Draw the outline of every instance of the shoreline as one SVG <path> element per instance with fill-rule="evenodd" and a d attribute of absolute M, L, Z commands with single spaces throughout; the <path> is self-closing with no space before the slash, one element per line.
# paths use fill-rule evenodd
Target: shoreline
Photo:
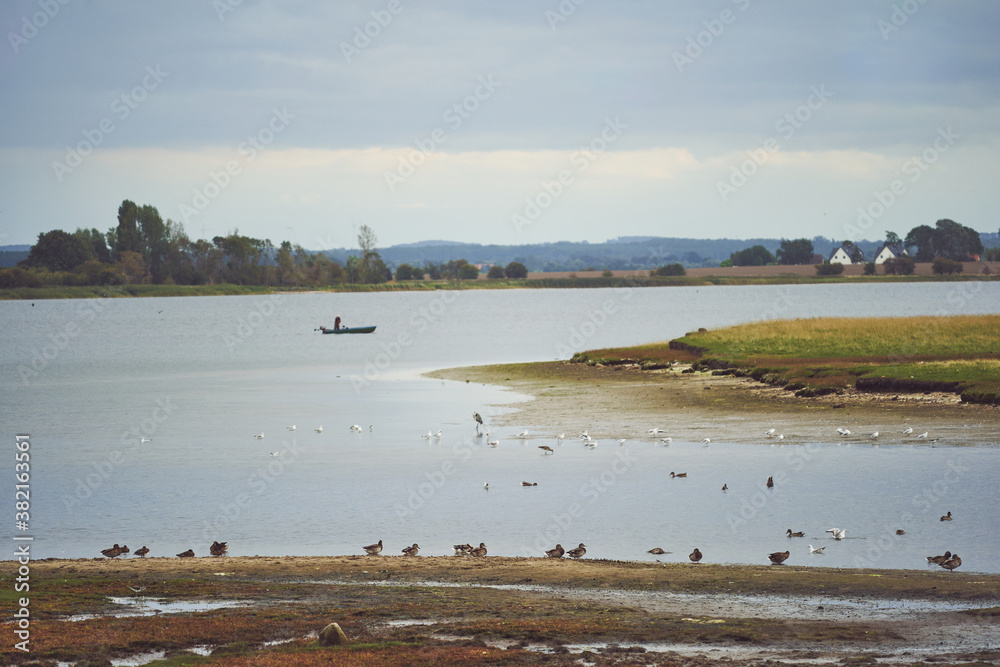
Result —
<path fill-rule="evenodd" d="M 842 394 L 800 399 L 791 392 L 746 378 L 713 375 L 709 372 L 681 373 L 686 366 L 678 365 L 672 369 L 649 371 L 620 366 L 593 366 L 559 361 L 448 368 L 426 372 L 427 377 L 495 386 L 532 397 L 526 401 L 502 404 L 490 420 L 495 424 L 577 436 L 585 428 L 595 438 L 649 438 L 648 429 L 665 428 L 664 436 L 696 442 L 707 436 L 714 440 L 740 444 L 772 444 L 762 434 L 773 427 L 785 435 L 784 445 L 809 442 L 834 443 L 872 443 L 869 434 L 880 430 L 879 445 L 905 444 L 909 445 L 932 444 L 960 446 L 997 445 L 998 406 L 963 403 L 955 393 L 883 394 L 849 391 Z M 906 423 L 917 425 L 932 435 L 925 441 L 901 435 Z M 840 436 L 835 429 L 848 428 L 852 435 Z M 712 426 L 691 426 L 711 421 Z"/>

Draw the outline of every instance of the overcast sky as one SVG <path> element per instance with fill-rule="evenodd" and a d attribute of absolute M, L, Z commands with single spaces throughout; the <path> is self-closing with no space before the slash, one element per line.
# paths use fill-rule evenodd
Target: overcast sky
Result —
<path fill-rule="evenodd" d="M 647 0 L 368 0 L 361 2 L 281 0 L 4 0 L 0 6 L 0 244 L 33 243 L 44 230 L 113 227 L 121 200 L 153 205 L 197 239 L 238 232 L 315 248 L 356 246 L 356 227 L 369 224 L 383 246 L 432 239 L 485 243 L 598 242 L 624 235 L 873 239 L 948 217 L 982 232 L 998 230 L 996 161 L 1000 132 L 1000 2 L 989 0 L 909 0 L 879 1 Z"/>

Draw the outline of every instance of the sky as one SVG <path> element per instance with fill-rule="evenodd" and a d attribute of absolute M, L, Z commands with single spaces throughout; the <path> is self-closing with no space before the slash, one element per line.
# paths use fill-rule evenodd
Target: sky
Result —
<path fill-rule="evenodd" d="M 982 232 L 998 231 L 996 158 L 1000 135 L 1000 4 L 994 0 L 861 0 L 764 2 L 760 0 L 379 0 L 325 2 L 306 0 L 3 0 L 0 11 L 0 245 L 34 243 L 42 231 L 114 227 L 122 200 L 152 205 L 196 239 L 238 233 L 314 249 L 357 247 L 357 228 L 368 224 L 382 246 L 430 240 L 508 244 L 606 240 L 622 236 L 878 239 L 947 217 Z"/>

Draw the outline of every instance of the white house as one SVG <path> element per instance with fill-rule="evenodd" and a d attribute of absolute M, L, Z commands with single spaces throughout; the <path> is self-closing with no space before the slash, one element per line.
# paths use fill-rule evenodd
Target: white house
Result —
<path fill-rule="evenodd" d="M 903 256 L 908 255 L 900 243 L 895 245 L 884 245 L 878 254 L 874 261 L 875 265 L 879 265 L 890 259 L 894 259 Z"/>
<path fill-rule="evenodd" d="M 852 260 L 842 246 L 837 248 L 836 248 L 829 258 L 829 263 L 832 264 L 837 263 L 847 265 L 853 264 Z"/>

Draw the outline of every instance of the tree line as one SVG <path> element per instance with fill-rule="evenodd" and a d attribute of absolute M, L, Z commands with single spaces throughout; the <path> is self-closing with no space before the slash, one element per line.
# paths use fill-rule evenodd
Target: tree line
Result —
<path fill-rule="evenodd" d="M 276 247 L 270 239 L 260 239 L 242 235 L 236 230 L 225 236 L 193 240 L 186 234 L 183 225 L 168 219 L 164 221 L 155 207 L 124 200 L 118 210 L 117 225 L 103 233 L 96 229 L 78 229 L 71 233 L 58 229 L 41 233 L 25 259 L 12 268 L 0 270 L 0 288 L 24 287 L 140 284 L 201 285 L 218 284 L 321 287 L 348 283 L 375 284 L 394 280 L 465 280 L 479 278 L 480 269 L 464 260 L 452 260 L 438 264 L 429 261 L 421 267 L 401 263 L 394 274 L 386 265 L 377 249 L 377 237 L 370 227 L 362 225 L 357 236 L 360 254 L 349 254 L 343 266 L 322 252 L 312 253 L 285 240 Z M 527 270 L 522 263 L 512 262 L 505 267 L 490 268 L 489 278 L 526 278 Z"/>

